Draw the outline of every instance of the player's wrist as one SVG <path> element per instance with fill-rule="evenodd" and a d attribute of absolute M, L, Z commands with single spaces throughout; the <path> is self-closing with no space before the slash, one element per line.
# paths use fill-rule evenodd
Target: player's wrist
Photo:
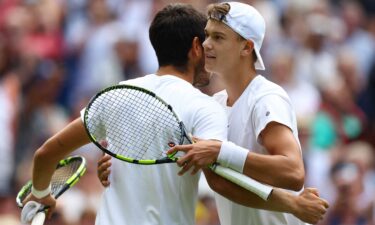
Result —
<path fill-rule="evenodd" d="M 272 192 L 269 197 L 268 201 L 270 201 L 273 203 L 271 204 L 277 205 L 277 211 L 289 213 L 295 215 L 295 212 L 296 214 L 298 208 L 297 203 L 298 203 L 297 200 L 294 195 L 290 194 L 290 193 L 279 188 L 273 188 Z"/>
<path fill-rule="evenodd" d="M 247 158 L 248 150 L 239 146 L 238 146 L 233 143 L 228 141 L 225 141 L 221 143 L 220 151 L 217 158 L 217 162 L 221 164 L 222 166 L 230 168 L 237 171 L 241 173 L 243 173 L 244 166 Z"/>
<path fill-rule="evenodd" d="M 32 194 L 35 198 L 40 199 L 44 198 L 50 195 L 51 191 L 51 184 L 48 184 L 50 185 L 46 188 L 42 190 L 39 190 L 37 189 L 33 186 L 32 185 L 31 192 Z"/>
<path fill-rule="evenodd" d="M 299 201 L 300 201 L 298 196 L 290 194 L 288 197 L 287 212 L 288 212 L 296 216 L 298 215 L 300 210 L 301 210 L 301 207 L 299 205 Z"/>

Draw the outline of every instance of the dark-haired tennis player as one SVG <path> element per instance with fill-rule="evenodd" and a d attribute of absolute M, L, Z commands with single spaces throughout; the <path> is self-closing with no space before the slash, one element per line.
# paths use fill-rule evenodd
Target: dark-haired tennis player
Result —
<path fill-rule="evenodd" d="M 197 136 L 212 140 L 226 140 L 227 135 L 225 110 L 211 98 L 194 88 L 192 84 L 202 85 L 208 82 L 208 74 L 204 72 L 204 57 L 202 43 L 204 39 L 204 29 L 206 22 L 206 18 L 190 6 L 181 4 L 175 4 L 167 6 L 156 14 L 150 28 L 150 40 L 155 50 L 159 63 L 159 68 L 156 73 L 122 83 L 139 86 L 151 90 L 171 105 L 185 125 L 188 131 Z M 113 159 L 110 178 L 111 184 L 104 192 L 96 220 L 96 225 L 114 225 L 156 224 L 165 225 L 193 225 L 199 175 L 181 177 L 176 174 L 180 168 L 175 164 L 168 164 L 143 166 L 126 163 Z M 58 161 L 77 148 L 89 142 L 82 120 L 78 118 L 43 144 L 35 153 L 33 167 L 33 191 L 27 201 L 34 200 L 46 205 L 54 207 L 56 201 L 51 197 L 49 184 L 51 176 Z M 214 178 L 211 182 L 220 185 L 225 185 L 243 196 L 250 202 L 261 202 L 263 207 L 281 211 L 286 211 L 303 216 L 308 220 L 315 221 L 326 211 L 321 209 L 326 203 L 312 192 L 305 192 L 300 196 L 293 196 L 282 190 L 276 188 L 266 203 L 253 194 L 242 189 L 230 182 L 223 179 Z"/>

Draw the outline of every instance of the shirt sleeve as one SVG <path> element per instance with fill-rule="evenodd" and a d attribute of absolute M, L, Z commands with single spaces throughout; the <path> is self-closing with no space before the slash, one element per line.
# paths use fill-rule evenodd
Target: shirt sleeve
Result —
<path fill-rule="evenodd" d="M 266 127 L 269 123 L 274 122 L 284 125 L 293 131 L 293 124 L 294 112 L 290 102 L 278 95 L 272 94 L 271 95 L 267 95 L 260 98 L 255 104 L 255 106 L 251 115 L 251 118 L 256 136 L 257 141 L 261 144 L 259 137 L 261 133 Z"/>
<path fill-rule="evenodd" d="M 198 104 L 198 108 L 196 112 L 194 117 L 193 128 L 193 135 L 199 138 L 204 139 L 208 139 L 224 141 L 227 140 L 227 117 L 223 107 L 216 102 L 212 98 L 211 101 L 203 101 L 193 103 Z"/>

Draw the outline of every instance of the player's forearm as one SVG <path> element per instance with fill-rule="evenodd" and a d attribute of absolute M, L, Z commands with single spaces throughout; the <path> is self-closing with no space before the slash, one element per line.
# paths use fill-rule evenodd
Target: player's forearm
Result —
<path fill-rule="evenodd" d="M 65 157 L 79 147 L 89 142 L 89 139 L 86 133 L 82 122 L 80 119 L 76 119 L 61 131 L 52 137 L 43 144 L 36 152 L 34 156 L 33 171 L 33 187 L 39 190 L 43 190 L 48 186 L 55 168 L 59 161 Z"/>
<path fill-rule="evenodd" d="M 280 189 L 275 188 L 267 201 L 265 201 L 255 194 L 251 192 L 246 190 L 239 186 L 221 177 L 206 169 L 203 170 L 210 187 L 216 192 L 232 201 L 244 206 L 255 208 L 268 210 L 273 211 L 293 213 L 295 208 L 295 199 L 296 197 L 289 193 Z"/>
<path fill-rule="evenodd" d="M 280 155 L 266 155 L 254 153 L 249 153 L 246 160 L 243 173 L 250 177 L 263 183 L 265 183 L 275 187 L 297 191 L 303 187 L 304 181 L 304 170 L 303 165 L 299 165 L 300 159 L 295 159 L 291 157 Z"/>

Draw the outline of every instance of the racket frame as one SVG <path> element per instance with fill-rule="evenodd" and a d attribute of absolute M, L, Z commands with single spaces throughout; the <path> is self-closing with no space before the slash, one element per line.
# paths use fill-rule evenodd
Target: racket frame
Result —
<path fill-rule="evenodd" d="M 176 153 L 171 154 L 166 157 L 159 159 L 141 159 L 139 160 L 124 156 L 120 154 L 116 154 L 101 145 L 97 139 L 91 134 L 89 129 L 87 120 L 88 120 L 90 108 L 97 98 L 106 93 L 113 90 L 120 89 L 130 89 L 140 91 L 151 96 L 151 97 L 155 98 L 167 107 L 168 109 L 174 116 L 178 122 L 182 134 L 179 143 L 175 144 L 181 145 L 186 137 L 191 144 L 191 141 L 187 134 L 183 123 L 179 119 L 177 115 L 174 111 L 172 106 L 167 103 L 153 92 L 148 90 L 141 87 L 131 85 L 123 84 L 119 84 L 106 88 L 102 90 L 92 97 L 84 111 L 84 116 L 83 123 L 84 121 L 84 126 L 91 142 L 93 143 L 100 149 L 104 152 L 116 158 L 126 162 L 131 163 L 145 165 L 152 165 L 156 164 L 173 163 L 179 159 L 175 157 Z"/>
<path fill-rule="evenodd" d="M 66 181 L 64 185 L 60 190 L 60 191 L 53 196 L 56 199 L 68 189 L 74 186 L 78 181 L 84 174 L 86 171 L 86 160 L 84 157 L 80 156 L 71 156 L 67 158 L 62 160 L 57 164 L 56 169 L 60 168 L 67 165 L 68 164 L 72 161 L 78 160 L 82 160 L 80 165 L 71 177 Z M 16 202 L 18 206 L 18 207 L 23 208 L 23 206 L 22 202 L 24 198 L 22 200 L 21 197 L 24 196 L 28 191 L 29 193 L 32 186 L 32 181 L 30 180 L 24 185 L 18 193 L 16 198 Z M 39 211 L 42 211 L 46 209 L 46 207 L 44 207 L 44 208 Z"/>

